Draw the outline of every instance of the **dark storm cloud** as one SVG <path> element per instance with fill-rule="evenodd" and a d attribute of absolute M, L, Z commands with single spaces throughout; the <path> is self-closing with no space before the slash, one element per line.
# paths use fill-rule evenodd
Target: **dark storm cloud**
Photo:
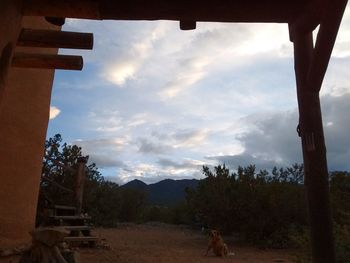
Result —
<path fill-rule="evenodd" d="M 216 160 L 220 163 L 224 163 L 231 168 L 237 168 L 238 165 L 245 166 L 249 164 L 255 164 L 258 169 L 269 169 L 275 166 L 288 166 L 294 163 L 301 163 L 302 159 L 301 144 L 300 139 L 297 135 L 296 128 L 298 121 L 298 112 L 296 110 L 287 112 L 255 114 L 245 118 L 244 122 L 252 127 L 246 132 L 240 134 L 237 138 L 242 144 L 245 149 L 243 153 L 238 155 L 230 155 L 209 157 L 206 159 Z M 350 92 L 338 97 L 326 95 L 321 98 L 323 110 L 323 119 L 326 141 L 329 170 L 350 170 L 350 138 L 349 134 L 350 128 Z"/>

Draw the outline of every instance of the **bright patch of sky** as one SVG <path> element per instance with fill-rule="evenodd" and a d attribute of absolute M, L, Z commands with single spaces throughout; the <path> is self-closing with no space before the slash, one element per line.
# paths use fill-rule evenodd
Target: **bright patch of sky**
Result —
<path fill-rule="evenodd" d="M 94 21 L 73 19 L 67 21 L 64 30 L 69 31 L 94 32 L 95 45 L 92 51 L 60 50 L 66 54 L 82 54 L 84 58 L 84 68 L 82 72 L 57 71 L 54 84 L 48 137 L 60 132 L 65 141 L 82 146 L 84 153 L 90 155 L 90 161 L 95 162 L 105 177 L 121 183 L 137 178 L 151 183 L 166 178 L 200 178 L 202 164 L 212 165 L 224 163 L 234 170 L 239 165 L 256 164 L 258 169 L 268 169 L 274 166 L 285 166 L 302 161 L 300 141 L 295 130 L 298 120 L 293 63 L 293 45 L 289 42 L 288 27 L 284 24 L 254 24 L 198 23 L 195 31 L 180 31 L 178 22 L 162 21 L 151 22 L 139 21 Z M 350 142 L 348 134 L 350 127 L 350 80 L 348 72 L 350 65 L 350 12 L 347 8 L 321 93 L 329 162 L 330 169 L 350 170 Z"/>

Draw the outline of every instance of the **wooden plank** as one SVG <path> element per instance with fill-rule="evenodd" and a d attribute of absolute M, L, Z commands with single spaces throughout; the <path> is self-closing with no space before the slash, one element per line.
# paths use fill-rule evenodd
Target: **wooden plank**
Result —
<path fill-rule="evenodd" d="M 65 210 L 76 210 L 76 207 L 72 206 L 57 205 L 54 205 L 55 210 L 56 209 Z"/>
<path fill-rule="evenodd" d="M 69 237 L 65 237 L 64 240 L 70 242 L 82 242 L 95 241 L 99 240 L 99 238 L 94 236 L 67 236 Z"/>
<path fill-rule="evenodd" d="M 94 228 L 90 226 L 89 226 L 63 226 L 61 227 L 69 231 L 75 231 L 90 230 Z"/>
<path fill-rule="evenodd" d="M 89 216 L 83 216 L 85 217 L 79 216 L 50 216 L 50 218 L 60 220 L 86 220 L 84 219 L 88 220 L 92 218 Z"/>
<path fill-rule="evenodd" d="M 58 1 L 44 0 L 28 0 L 24 2 L 23 15 L 40 16 L 65 17 L 78 18 L 97 19 L 132 20 L 165 20 L 188 21 L 238 22 L 289 22 L 296 19 L 296 18 L 310 0 L 225 0 L 220 1 L 204 0 L 179 0 L 175 1 L 153 0 L 122 0 L 118 1 L 110 0 L 97 0 L 93 1 L 71 0 L 62 0 Z"/>
<path fill-rule="evenodd" d="M 49 30 L 25 29 L 22 30 L 17 43 L 18 46 L 33 47 L 58 48 L 83 49 L 93 49 L 93 33 L 84 33 L 72 32 Z"/>
<path fill-rule="evenodd" d="M 80 56 L 62 55 L 42 54 L 20 53 L 15 53 L 12 62 L 12 67 L 29 68 L 55 69 L 74 70 L 82 70 L 83 66 L 83 58 Z"/>

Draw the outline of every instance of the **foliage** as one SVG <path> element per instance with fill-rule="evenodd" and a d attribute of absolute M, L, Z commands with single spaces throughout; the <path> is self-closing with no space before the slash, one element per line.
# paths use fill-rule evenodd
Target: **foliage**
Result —
<path fill-rule="evenodd" d="M 211 169 L 205 165 L 202 170 L 205 179 L 199 181 L 197 188 L 186 188 L 186 200 L 172 206 L 162 206 L 146 205 L 146 193 L 141 190 L 119 187 L 116 183 L 104 180 L 94 163 L 87 166 L 87 178 L 85 184 L 83 210 L 92 216 L 95 224 L 105 226 L 114 226 L 119 222 L 138 222 L 157 221 L 175 224 L 185 224 L 218 229 L 224 233 L 237 233 L 241 239 L 260 246 L 280 248 L 289 247 L 296 247 L 300 249 L 296 260 L 301 263 L 310 262 L 310 245 L 302 165 L 296 164 L 286 168 L 274 168 L 269 172 L 265 170 L 257 171 L 254 165 L 243 167 L 239 166 L 235 172 L 231 172 L 224 164 Z M 62 137 L 58 134 L 46 141 L 43 164 L 40 197 L 38 206 L 39 211 L 51 204 L 74 205 L 72 194 L 68 194 L 64 188 L 74 189 L 75 181 L 75 172 L 78 158 L 83 157 L 80 147 L 62 142 Z M 337 259 L 337 263 L 350 263 L 350 173 L 341 171 L 330 172 L 330 188 L 334 222 Z M 37 218 L 40 220 L 40 211 Z M 57 184 L 64 187 L 57 187 Z"/>
<path fill-rule="evenodd" d="M 70 145 L 66 143 L 62 143 L 62 138 L 60 134 L 57 134 L 53 137 L 48 139 L 45 143 L 45 147 L 40 188 L 40 193 L 38 203 L 37 224 L 42 223 L 44 210 L 55 205 L 75 205 L 74 192 L 76 176 L 77 160 L 82 157 L 82 149 L 75 145 Z M 86 172 L 86 177 L 84 186 L 83 203 L 83 211 L 92 216 L 93 221 L 96 225 L 109 226 L 114 226 L 120 221 L 133 221 L 137 219 L 145 201 L 145 194 L 139 191 L 124 191 L 119 188 L 118 184 L 105 180 L 94 163 L 87 165 Z"/>
<path fill-rule="evenodd" d="M 211 228 L 215 228 L 227 233 L 236 232 L 240 234 L 243 239 L 265 246 L 276 247 L 284 247 L 289 246 L 288 229 L 296 225 L 305 226 L 307 222 L 306 215 L 304 191 L 304 187 L 301 183 L 302 166 L 296 165 L 286 169 L 280 169 L 274 168 L 271 175 L 265 170 L 257 172 L 254 165 L 250 165 L 246 167 L 239 167 L 235 173 L 230 173 L 229 169 L 224 165 L 218 165 L 212 171 L 206 166 L 203 167 L 203 173 L 205 177 L 199 184 L 197 189 L 187 193 L 187 200 L 189 205 L 196 213 L 201 223 Z"/>

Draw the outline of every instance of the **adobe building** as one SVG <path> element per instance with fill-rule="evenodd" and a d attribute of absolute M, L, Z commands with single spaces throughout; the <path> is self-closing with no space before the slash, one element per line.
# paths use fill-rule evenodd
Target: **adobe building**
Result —
<path fill-rule="evenodd" d="M 16 47 L 17 40 L 22 28 L 59 30 L 61 28 L 47 23 L 43 17 L 26 17 L 22 18 L 20 5 L 13 3 L 20 1 L 6 0 L 0 4 L 1 21 L 0 28 L 1 35 L 0 42 L 0 124 L 0 163 L 1 167 L 0 176 L 0 247 L 8 247 L 28 242 L 30 237 L 28 231 L 34 227 L 39 182 L 41 172 L 43 149 L 49 117 L 50 99 L 54 73 L 54 69 L 38 69 L 9 67 L 13 56 L 14 52 L 57 54 L 57 49 L 32 48 Z"/>
<path fill-rule="evenodd" d="M 331 213 L 329 198 L 328 173 L 319 97 L 319 93 L 335 41 L 347 0 L 224 0 L 218 1 L 200 0 L 24 0 L 0 0 L 0 7 L 0 239 L 0 247 L 9 247 L 28 242 L 30 238 L 28 232 L 33 229 L 34 225 L 44 144 L 49 117 L 51 92 L 55 69 L 82 69 L 82 57 L 57 55 L 57 47 L 92 48 L 92 37 L 81 33 L 65 33 L 59 30 L 62 20 L 53 18 L 65 18 L 131 20 L 179 20 L 181 30 L 196 29 L 196 21 L 213 22 L 254 22 L 285 23 L 289 26 L 290 38 L 294 46 L 296 82 L 300 121 L 299 127 L 305 171 L 305 178 L 311 230 L 313 263 L 335 263 Z M 313 42 L 312 33 L 319 25 L 319 29 L 315 45 Z"/>

